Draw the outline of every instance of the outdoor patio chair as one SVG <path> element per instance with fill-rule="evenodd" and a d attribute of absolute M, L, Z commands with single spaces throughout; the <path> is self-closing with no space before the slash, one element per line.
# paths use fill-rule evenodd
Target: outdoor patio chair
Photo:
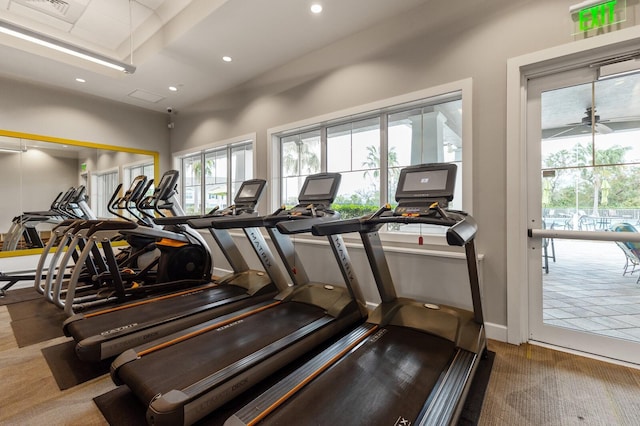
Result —
<path fill-rule="evenodd" d="M 637 267 L 640 266 L 640 243 L 630 242 L 615 242 L 619 246 L 624 253 L 626 260 L 623 271 L 623 276 L 628 274 L 631 275 L 635 272 Z M 615 232 L 638 232 L 634 225 L 627 223 L 619 223 L 612 226 L 610 229 Z M 640 274 L 636 282 L 636 283 L 640 282 Z"/>
<path fill-rule="evenodd" d="M 582 215 L 579 217 L 578 226 L 579 230 L 586 231 L 592 231 L 596 230 L 596 219 L 592 217 L 586 215 Z"/>
<path fill-rule="evenodd" d="M 546 274 L 550 273 L 549 272 L 549 258 L 554 262 L 556 261 L 555 252 L 554 242 L 553 238 L 542 238 L 543 260 L 543 268 Z M 543 229 L 546 229 L 546 224 L 544 220 L 542 222 Z M 550 228 L 554 230 L 554 224 L 552 223 Z"/>

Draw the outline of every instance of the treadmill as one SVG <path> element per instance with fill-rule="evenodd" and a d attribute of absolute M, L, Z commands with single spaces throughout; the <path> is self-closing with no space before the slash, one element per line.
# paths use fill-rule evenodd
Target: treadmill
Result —
<path fill-rule="evenodd" d="M 237 193 L 232 206 L 215 212 L 211 215 L 187 221 L 192 228 L 208 228 L 234 271 L 216 282 L 173 293 L 145 299 L 127 304 L 83 314 L 79 313 L 68 318 L 63 325 L 64 333 L 76 341 L 76 354 L 81 360 L 95 362 L 117 356 L 125 350 L 268 299 L 275 295 L 276 287 L 272 281 L 280 282 L 280 286 L 287 287 L 287 282 L 280 270 L 266 265 L 265 271 L 251 270 L 228 231 L 210 228 L 212 221 L 233 220 L 257 216 L 255 209 L 267 182 L 258 178 L 243 182 Z M 253 246 L 258 255 L 269 250 L 264 239 L 253 242 Z M 247 238 L 260 231 L 255 228 L 244 228 Z M 274 255 L 267 254 L 272 260 Z"/>
<path fill-rule="evenodd" d="M 148 344 L 123 352 L 111 365 L 111 377 L 117 385 L 126 384 L 147 408 L 147 421 L 152 424 L 176 425 L 193 423 L 296 359 L 345 330 L 363 321 L 367 311 L 352 295 L 352 289 L 358 285 L 348 256 L 340 235 L 333 235 L 328 238 L 345 280 L 346 287 L 310 282 L 291 239 L 286 233 L 310 232 L 312 225 L 338 219 L 340 215 L 329 208 L 337 192 L 340 176 L 334 172 L 308 176 L 303 184 L 297 206 L 288 210 L 281 208 L 271 215 L 230 222 L 211 223 L 214 228 L 241 228 L 259 225 L 265 226 L 294 284 L 283 289 L 271 300 L 183 331 Z M 291 228 L 281 233 L 277 225 L 290 222 Z"/>
<path fill-rule="evenodd" d="M 447 203 L 452 199 L 456 169 L 454 164 L 428 164 L 405 168 L 401 171 L 396 197 L 398 204 L 393 212 L 387 205 L 369 217 L 313 226 L 314 235 L 356 232 L 360 234 L 382 301 L 363 326 L 357 327 L 241 409 L 225 422 L 227 426 L 263 424 L 309 424 L 424 425 L 456 425 L 480 358 L 486 354 L 486 343 L 479 287 L 474 239 L 477 227 L 473 219 L 463 212 L 446 210 Z M 465 247 L 474 311 L 397 297 L 378 231 L 384 224 L 427 224 L 445 226 L 448 245 Z M 425 276 L 425 286 L 444 285 L 437 277 Z"/>

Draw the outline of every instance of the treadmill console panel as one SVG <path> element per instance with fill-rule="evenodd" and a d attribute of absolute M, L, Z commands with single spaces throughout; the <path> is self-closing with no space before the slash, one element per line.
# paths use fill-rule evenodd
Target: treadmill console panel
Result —
<path fill-rule="evenodd" d="M 394 212 L 394 215 L 399 216 L 426 216 L 433 215 L 434 211 L 430 206 L 405 206 L 401 204 L 397 206 Z"/>
<path fill-rule="evenodd" d="M 311 216 L 311 210 L 306 207 L 307 206 L 297 205 L 285 213 L 292 216 Z"/>
<path fill-rule="evenodd" d="M 419 202 L 422 206 L 428 207 L 428 204 L 438 201 L 441 207 L 445 207 L 453 198 L 457 168 L 456 164 L 444 163 L 433 163 L 409 167 L 402 169 L 400 175 L 395 197 L 399 203 L 410 203 L 413 199 L 415 208 Z"/>
<path fill-rule="evenodd" d="M 302 217 L 306 218 L 324 216 L 324 212 L 329 210 L 330 206 L 337 194 L 341 179 L 340 173 L 321 173 L 319 174 L 311 175 L 307 177 L 303 185 L 298 198 L 298 204 L 290 209 L 286 210 L 281 210 L 274 214 L 274 216 L 281 217 L 295 218 Z"/>
<path fill-rule="evenodd" d="M 264 189 L 266 185 L 266 181 L 262 179 L 251 179 L 243 182 L 236 195 L 234 199 L 234 204 L 239 205 L 253 205 L 253 208 L 257 204 L 261 197 Z"/>
<path fill-rule="evenodd" d="M 334 200 L 337 194 L 341 179 L 341 175 L 338 173 L 321 173 L 319 174 L 311 175 L 307 177 L 300 192 L 298 199 L 299 204 L 304 205 L 313 203 L 330 205 Z"/>

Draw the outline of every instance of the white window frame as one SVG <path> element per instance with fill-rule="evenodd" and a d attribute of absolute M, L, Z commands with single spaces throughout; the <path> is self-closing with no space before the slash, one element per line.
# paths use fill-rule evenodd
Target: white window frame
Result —
<path fill-rule="evenodd" d="M 253 154 L 252 171 L 252 176 L 256 177 L 256 132 L 203 145 L 193 148 L 172 153 L 173 163 L 173 167 L 181 172 L 180 181 L 180 202 L 184 206 L 184 198 L 182 168 L 182 158 L 200 154 L 203 158 L 210 151 L 226 148 L 230 150 L 238 145 L 251 144 Z M 231 181 L 227 181 L 228 186 L 229 202 L 232 202 L 232 199 L 235 194 L 231 194 Z M 203 182 L 200 183 L 203 190 L 206 186 L 204 180 L 204 172 L 203 174 Z M 205 201 L 202 197 L 201 204 L 201 211 L 203 211 Z M 231 163 L 229 160 L 228 167 L 231 167 Z"/>
<path fill-rule="evenodd" d="M 473 157 L 472 124 L 473 86 L 471 77 L 453 82 L 421 90 L 331 113 L 267 129 L 268 161 L 270 195 L 269 199 L 270 209 L 273 210 L 280 205 L 280 183 L 282 178 L 280 163 L 280 135 L 296 129 L 301 132 L 306 129 L 310 130 L 323 123 L 353 118 L 373 111 L 382 110 L 448 94 L 460 91 L 462 100 L 462 161 L 463 165 L 462 176 L 462 209 L 473 215 Z M 415 243 L 416 235 L 403 233 L 385 232 L 380 234 L 384 241 L 403 243 Z M 424 236 L 424 244 L 447 245 L 443 236 Z"/>
<path fill-rule="evenodd" d="M 149 166 L 152 168 L 152 174 L 146 176 L 150 179 L 154 178 L 155 169 L 153 161 L 145 160 L 141 160 L 123 165 L 123 186 L 127 187 L 126 186 L 131 183 L 136 176 L 132 172 L 133 169 L 140 168 L 145 168 Z"/>

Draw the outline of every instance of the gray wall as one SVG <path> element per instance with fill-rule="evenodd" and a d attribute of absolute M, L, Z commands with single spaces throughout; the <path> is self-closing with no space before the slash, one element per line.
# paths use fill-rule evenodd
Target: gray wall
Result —
<path fill-rule="evenodd" d="M 0 152 L 0 197 L 2 201 L 0 209 L 0 232 L 4 233 L 9 229 L 12 219 L 23 211 L 47 211 L 58 193 L 78 184 L 78 176 L 79 164 L 77 159 L 57 157 L 43 150 L 33 150 L 25 153 L 6 153 Z M 22 187 L 31 189 L 24 191 L 17 190 L 15 183 L 21 183 Z"/>
<path fill-rule="evenodd" d="M 169 135 L 166 125 L 166 118 L 164 114 L 92 97 L 7 79 L 0 77 L 0 129 L 83 141 L 102 144 L 158 151 L 161 159 L 161 171 L 167 170 L 171 165 L 169 151 Z"/>
<path fill-rule="evenodd" d="M 266 129 L 470 77 L 473 78 L 474 214 L 479 223 L 478 248 L 483 255 L 484 297 L 486 321 L 499 326 L 506 326 L 506 171 L 506 63 L 509 58 L 571 42 L 584 36 L 572 36 L 572 22 L 567 9 L 578 0 L 433 0 L 422 7 L 285 65 L 220 96 L 206 100 L 190 109 L 181 111 L 171 135 L 171 149 L 175 152 L 253 132 L 257 132 L 257 176 L 268 178 Z M 399 277 L 407 282 L 433 272 L 415 257 L 397 255 L 391 266 Z M 627 21 L 612 30 L 634 25 L 638 20 L 638 1 L 628 0 Z M 431 289 L 418 282 L 401 289 L 405 293 L 430 294 Z M 321 280 L 330 273 L 319 270 Z"/>

